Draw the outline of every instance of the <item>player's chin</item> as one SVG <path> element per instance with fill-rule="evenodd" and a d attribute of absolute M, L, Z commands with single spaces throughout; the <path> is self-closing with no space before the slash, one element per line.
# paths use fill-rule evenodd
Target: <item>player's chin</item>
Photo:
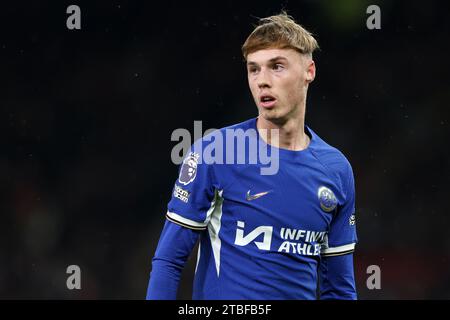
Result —
<path fill-rule="evenodd" d="M 262 116 L 265 120 L 272 121 L 277 120 L 279 117 L 278 111 L 273 108 L 271 109 L 264 108 L 260 108 L 259 111 L 260 116 Z"/>
<path fill-rule="evenodd" d="M 260 110 L 260 116 L 264 118 L 267 121 L 271 122 L 276 125 L 283 126 L 281 125 L 285 124 L 289 117 L 284 113 L 280 112 L 280 110 L 266 110 L 262 112 Z"/>

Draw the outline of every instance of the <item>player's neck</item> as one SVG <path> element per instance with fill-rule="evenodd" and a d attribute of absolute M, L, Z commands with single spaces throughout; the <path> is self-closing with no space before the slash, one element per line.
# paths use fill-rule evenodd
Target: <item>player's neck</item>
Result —
<path fill-rule="evenodd" d="M 310 140 L 304 129 L 304 117 L 298 118 L 291 118 L 282 123 L 275 123 L 259 116 L 257 120 L 257 129 L 262 139 L 268 144 L 278 148 L 286 149 L 296 151 L 300 151 L 305 149 L 308 147 Z"/>

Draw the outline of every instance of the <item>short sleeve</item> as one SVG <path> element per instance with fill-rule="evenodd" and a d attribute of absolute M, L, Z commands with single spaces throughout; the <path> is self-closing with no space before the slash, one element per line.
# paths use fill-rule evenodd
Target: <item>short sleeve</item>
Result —
<path fill-rule="evenodd" d="M 343 181 L 343 187 L 342 194 L 345 201 L 339 205 L 331 222 L 330 228 L 321 251 L 321 256 L 334 256 L 346 254 L 353 252 L 358 239 L 357 240 L 355 213 L 355 187 L 353 171 L 349 163 L 347 162 L 346 169 L 342 175 L 341 181 Z"/>
<path fill-rule="evenodd" d="M 179 175 L 174 185 L 171 198 L 168 204 L 168 210 L 166 216 L 168 220 L 188 228 L 196 230 L 204 230 L 207 226 L 215 204 L 215 185 L 212 165 L 204 163 L 201 158 L 201 150 L 198 146 L 202 141 L 193 145 L 185 157 L 179 169 Z"/>

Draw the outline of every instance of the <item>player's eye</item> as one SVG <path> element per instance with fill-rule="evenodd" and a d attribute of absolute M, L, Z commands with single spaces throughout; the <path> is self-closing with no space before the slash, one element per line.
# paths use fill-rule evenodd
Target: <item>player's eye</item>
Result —
<path fill-rule="evenodd" d="M 252 74 L 256 74 L 258 70 L 256 67 L 250 67 L 248 70 L 249 73 Z"/>
<path fill-rule="evenodd" d="M 279 63 L 278 64 L 274 64 L 273 66 L 273 70 L 276 71 L 280 71 L 284 69 L 284 65 L 283 65 Z"/>

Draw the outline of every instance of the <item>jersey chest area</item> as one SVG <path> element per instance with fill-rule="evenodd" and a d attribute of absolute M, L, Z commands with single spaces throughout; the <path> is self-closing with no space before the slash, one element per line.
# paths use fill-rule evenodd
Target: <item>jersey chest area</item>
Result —
<path fill-rule="evenodd" d="M 335 183 L 319 170 L 312 167 L 300 167 L 288 166 L 280 169 L 276 175 L 261 175 L 258 167 L 247 166 L 242 168 L 230 168 L 221 176 L 225 181 L 222 192 L 223 202 L 223 208 L 231 219 L 242 220 L 257 224 L 263 222 L 275 224 L 281 227 L 304 228 L 323 231 L 327 230 L 338 204 L 335 194 L 337 192 Z"/>
<path fill-rule="evenodd" d="M 291 167 L 281 168 L 276 175 L 261 175 L 257 167 L 231 168 L 223 178 L 228 179 L 223 188 L 222 223 L 222 234 L 235 245 L 244 247 L 248 245 L 252 248 L 272 251 L 297 252 L 307 255 L 316 256 L 320 254 L 320 245 L 326 236 L 338 202 L 334 194 L 335 185 L 326 175 L 313 167 L 295 168 Z"/>

